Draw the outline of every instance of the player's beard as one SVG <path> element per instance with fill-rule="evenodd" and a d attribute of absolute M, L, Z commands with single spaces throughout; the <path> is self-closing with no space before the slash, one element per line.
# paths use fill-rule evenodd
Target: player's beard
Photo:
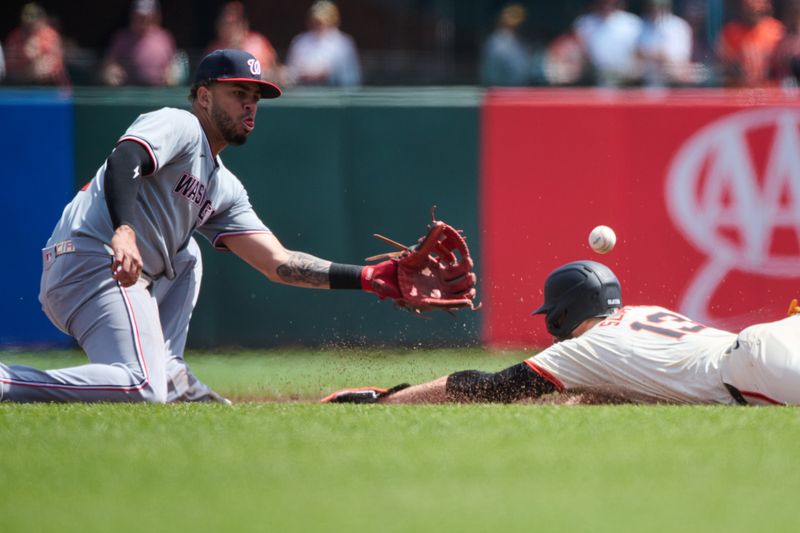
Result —
<path fill-rule="evenodd" d="M 220 108 L 212 106 L 211 111 L 211 117 L 226 142 L 230 145 L 238 146 L 243 145 L 247 141 L 248 133 L 246 132 L 237 131 L 237 123 L 227 114 Z"/>

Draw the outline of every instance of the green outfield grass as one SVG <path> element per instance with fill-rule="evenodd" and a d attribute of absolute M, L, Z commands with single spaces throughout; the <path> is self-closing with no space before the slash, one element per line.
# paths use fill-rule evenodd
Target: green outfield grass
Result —
<path fill-rule="evenodd" d="M 0 405 L 0 531 L 116 532 L 129 531 L 536 531 L 797 531 L 799 522 L 795 505 L 800 491 L 800 410 L 792 408 L 637 406 L 368 406 L 322 405 L 307 400 L 233 405 Z M 236 398 L 310 400 L 342 385 L 392 385 L 402 380 L 421 381 L 461 368 L 499 369 L 520 360 L 520 355 L 443 351 L 285 352 L 190 355 L 189 361 L 198 374 L 223 393 Z M 83 362 L 81 355 L 65 353 L 54 356 L 0 353 L 2 362 L 60 366 Z"/>

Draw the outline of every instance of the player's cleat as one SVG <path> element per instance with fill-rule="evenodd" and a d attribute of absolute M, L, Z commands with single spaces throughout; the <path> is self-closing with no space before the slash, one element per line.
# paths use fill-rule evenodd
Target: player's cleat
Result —
<path fill-rule="evenodd" d="M 376 403 L 382 398 L 409 387 L 409 384 L 405 383 L 393 387 L 389 389 L 385 389 L 374 387 L 365 387 L 345 389 L 340 390 L 333 393 L 320 400 L 320 403 L 362 403 L 369 404 Z"/>
<path fill-rule="evenodd" d="M 800 304 L 796 298 L 790 302 L 790 303 L 788 311 L 788 316 L 791 316 L 796 314 L 800 314 Z"/>
<path fill-rule="evenodd" d="M 194 402 L 203 403 L 216 403 L 230 406 L 234 404 L 230 400 L 226 398 L 214 391 L 209 389 L 206 393 L 199 397 L 194 398 L 188 401 Z"/>
<path fill-rule="evenodd" d="M 230 406 L 233 403 L 228 399 L 213 391 L 210 391 L 209 396 L 209 401 L 212 402 Z"/>

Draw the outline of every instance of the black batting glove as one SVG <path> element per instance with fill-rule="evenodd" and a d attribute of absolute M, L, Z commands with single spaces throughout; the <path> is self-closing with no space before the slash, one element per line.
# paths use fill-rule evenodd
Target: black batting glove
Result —
<path fill-rule="evenodd" d="M 320 400 L 320 403 L 346 403 L 369 404 L 376 403 L 381 399 L 406 388 L 410 387 L 410 384 L 404 383 L 395 386 L 389 389 L 385 389 L 374 387 L 367 387 L 344 389 L 335 392 Z"/>

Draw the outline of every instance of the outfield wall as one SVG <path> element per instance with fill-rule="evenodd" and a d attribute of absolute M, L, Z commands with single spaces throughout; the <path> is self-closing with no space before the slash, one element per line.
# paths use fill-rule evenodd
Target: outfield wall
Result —
<path fill-rule="evenodd" d="M 627 303 L 658 303 L 676 308 L 709 323 L 734 329 L 750 322 L 777 318 L 800 285 L 800 154 L 798 101 L 778 93 L 708 91 L 650 92 L 442 89 L 374 89 L 351 92 L 297 89 L 259 107 L 258 126 L 245 147 L 227 149 L 221 156 L 246 185 L 257 211 L 287 246 L 341 262 L 357 262 L 386 248 L 370 236 L 375 231 L 405 242 L 413 242 L 428 221 L 431 205 L 438 205 L 438 216 L 464 229 L 478 262 L 482 311 L 421 320 L 367 294 L 293 289 L 271 283 L 229 254 L 214 252 L 203 240 L 205 279 L 190 335 L 191 347 L 341 344 L 466 345 L 481 342 L 497 346 L 543 345 L 549 341 L 540 320 L 527 314 L 540 303 L 542 279 L 559 263 L 580 258 L 600 259 L 616 270 L 624 284 Z M 41 246 L 70 196 L 92 176 L 136 115 L 163 106 L 186 107 L 185 90 L 83 88 L 68 96 L 50 91 L 0 91 L 0 111 L 7 180 L 6 212 L 11 213 L 12 229 L 2 264 L 4 285 L 2 345 L 66 342 L 43 317 L 36 301 Z M 592 254 L 585 243 L 589 229 L 602 222 L 618 230 L 618 247 L 605 257 Z"/>
<path fill-rule="evenodd" d="M 796 94 L 762 91 L 613 92 L 598 90 L 558 91 L 511 91 L 489 93 L 482 109 L 481 228 L 493 238 L 483 239 L 484 342 L 494 345 L 540 345 L 549 341 L 540 318 L 531 326 L 530 311 L 540 304 L 542 279 L 561 263 L 578 259 L 596 259 L 608 264 L 622 280 L 624 301 L 629 304 L 657 304 L 677 309 L 700 322 L 732 330 L 785 316 L 790 298 L 800 296 L 800 103 Z M 619 243 L 611 253 L 601 256 L 589 251 L 587 235 L 599 223 L 616 228 Z"/>
<path fill-rule="evenodd" d="M 3 190 L 1 203 L 5 226 L 5 233 L 0 262 L 0 346 L 62 346 L 69 342 L 68 338 L 57 330 L 42 313 L 38 299 L 39 278 L 41 271 L 41 250 L 65 204 L 73 194 L 73 111 L 69 95 L 53 90 L 19 91 L 6 90 L 0 93 L 0 155 Z"/>

